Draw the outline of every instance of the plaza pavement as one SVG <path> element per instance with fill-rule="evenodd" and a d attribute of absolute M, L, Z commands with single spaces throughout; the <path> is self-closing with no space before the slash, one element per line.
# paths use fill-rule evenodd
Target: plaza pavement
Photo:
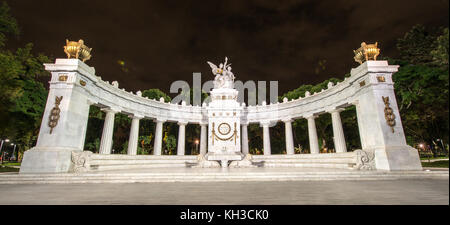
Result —
<path fill-rule="evenodd" d="M 105 204 L 109 205 L 122 204 L 230 204 L 346 204 L 381 204 L 385 205 L 398 204 L 449 204 L 449 181 L 447 177 L 443 179 L 417 179 L 364 181 L 360 180 L 352 181 L 295 181 L 211 182 L 182 182 L 110 184 L 0 184 L 0 204 Z"/>

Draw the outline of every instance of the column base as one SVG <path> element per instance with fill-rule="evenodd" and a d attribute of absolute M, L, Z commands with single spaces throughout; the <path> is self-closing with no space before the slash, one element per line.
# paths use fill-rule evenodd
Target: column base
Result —
<path fill-rule="evenodd" d="M 387 146 L 373 149 L 375 154 L 375 161 L 376 169 L 379 170 L 397 171 L 404 170 L 423 170 L 418 152 L 419 151 L 407 145 L 405 146 Z"/>
<path fill-rule="evenodd" d="M 70 171 L 71 167 L 71 159 L 72 151 L 80 151 L 79 149 L 53 148 L 35 147 L 27 151 L 25 151 L 21 166 L 19 173 L 23 174 L 24 173 L 66 173 Z"/>

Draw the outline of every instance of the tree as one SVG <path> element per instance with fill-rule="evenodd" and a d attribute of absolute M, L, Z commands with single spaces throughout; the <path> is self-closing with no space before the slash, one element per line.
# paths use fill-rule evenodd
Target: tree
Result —
<path fill-rule="evenodd" d="M 448 70 L 449 60 L 449 29 L 448 27 L 443 29 L 442 35 L 438 36 L 435 42 L 435 49 L 432 50 L 430 54 L 431 54 L 434 63 L 439 66 L 442 66 L 443 68 Z"/>
<path fill-rule="evenodd" d="M 139 155 L 144 155 L 151 154 L 153 149 L 152 145 L 151 147 L 151 142 L 153 138 L 153 135 L 151 134 L 148 136 L 139 136 L 139 142 L 138 151 L 137 151 Z"/>
<path fill-rule="evenodd" d="M 169 155 L 174 155 L 176 152 L 176 148 L 175 150 L 176 144 L 176 139 L 174 135 L 169 135 L 169 133 L 165 131 L 163 141 L 165 145 L 165 149 L 166 149 Z"/>
<path fill-rule="evenodd" d="M 47 91 L 38 79 L 44 76 L 49 76 L 48 72 L 44 70 L 43 63 L 50 62 L 49 58 L 42 54 L 34 55 L 32 52 L 33 45 L 29 43 L 22 48 L 18 48 L 15 52 L 5 49 L 8 35 L 17 36 L 19 33 L 19 28 L 16 21 L 10 14 L 10 10 L 5 1 L 0 7 L 0 91 L 0 117 L 2 120 L 0 123 L 0 135 L 5 136 L 13 140 L 17 145 L 18 152 L 22 152 L 30 147 L 37 137 L 46 100 L 47 95 Z"/>
<path fill-rule="evenodd" d="M 1 6 L 0 7 L 0 47 L 4 47 L 7 39 L 6 36 L 8 35 L 12 35 L 17 36 L 21 33 L 20 32 L 16 19 L 10 14 L 10 9 L 6 2 L 3 2 Z"/>
<path fill-rule="evenodd" d="M 411 64 L 421 64 L 432 63 L 433 59 L 430 53 L 431 49 L 433 49 L 435 45 L 435 41 L 436 37 L 435 31 L 430 31 L 426 29 L 423 25 L 419 24 L 414 26 L 411 30 L 406 33 L 403 38 L 399 38 L 397 41 L 397 48 L 400 54 L 400 59 L 406 61 Z"/>
<path fill-rule="evenodd" d="M 433 139 L 442 138 L 448 142 L 448 110 L 448 72 L 437 67 L 432 67 L 424 65 L 405 65 L 394 75 L 395 89 L 400 112 L 402 119 L 406 137 L 410 145 L 424 141 L 431 143 Z"/>
<path fill-rule="evenodd" d="M 449 73 L 448 66 L 448 28 L 441 29 L 442 34 L 427 32 L 423 26 L 415 26 L 407 33 L 403 39 L 399 39 L 398 48 L 402 56 L 400 60 L 391 59 L 389 64 L 397 64 L 401 65 L 398 72 L 394 74 L 393 79 L 395 83 L 396 96 L 405 133 L 408 144 L 413 146 L 417 143 L 424 142 L 431 144 L 437 139 L 442 139 L 448 143 L 449 122 L 448 113 L 449 113 L 448 106 Z"/>
<path fill-rule="evenodd" d="M 148 97 L 149 99 L 153 99 L 159 101 L 160 98 L 163 97 L 165 102 L 170 102 L 172 98 L 165 93 L 159 89 L 148 89 L 143 91 L 142 94 L 143 97 Z"/>

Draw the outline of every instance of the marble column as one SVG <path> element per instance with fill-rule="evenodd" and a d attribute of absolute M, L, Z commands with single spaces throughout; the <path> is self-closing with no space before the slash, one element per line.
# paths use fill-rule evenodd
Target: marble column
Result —
<path fill-rule="evenodd" d="M 132 118 L 130 133 L 129 138 L 127 153 L 129 155 L 137 155 L 137 151 L 139 132 L 139 120 L 143 118 L 142 116 L 134 115 L 129 117 Z"/>
<path fill-rule="evenodd" d="M 335 109 L 331 111 L 330 112 L 332 117 L 332 121 L 334 138 L 334 144 L 336 152 L 336 153 L 340 153 L 347 152 L 344 133 L 340 116 L 340 112 L 344 110 L 345 109 Z"/>
<path fill-rule="evenodd" d="M 179 127 L 178 136 L 177 151 L 177 155 L 185 155 L 185 127 L 187 124 L 187 122 L 178 122 Z"/>
<path fill-rule="evenodd" d="M 321 153 L 319 151 L 318 139 L 315 122 L 315 118 L 318 118 L 315 116 L 309 116 L 307 117 L 308 123 L 308 131 L 309 137 L 310 153 L 313 154 L 317 154 Z"/>
<path fill-rule="evenodd" d="M 356 116 L 357 120 L 358 128 L 360 139 L 360 141 L 362 149 L 366 149 L 367 148 L 365 139 L 365 135 L 362 135 L 365 133 L 364 128 L 362 125 L 361 116 L 361 111 L 359 101 L 355 101 L 351 103 L 354 105 L 355 105 L 356 111 Z"/>
<path fill-rule="evenodd" d="M 261 124 L 263 127 L 263 141 L 264 155 L 271 155 L 270 135 L 269 130 L 269 123 L 261 123 Z"/>
<path fill-rule="evenodd" d="M 294 147 L 293 135 L 292 130 L 292 119 L 283 120 L 284 124 L 285 122 L 285 129 L 286 153 L 289 155 L 295 154 Z"/>
<path fill-rule="evenodd" d="M 156 122 L 155 134 L 154 145 L 154 155 L 161 155 L 162 143 L 163 134 L 162 136 L 163 129 L 163 124 L 165 121 L 166 120 L 157 119 L 153 122 Z"/>
<path fill-rule="evenodd" d="M 242 143 L 242 152 L 245 156 L 246 155 L 249 153 L 248 138 L 248 124 L 242 124 L 242 139 L 241 137 Z"/>
<path fill-rule="evenodd" d="M 207 125 L 209 124 L 205 123 L 201 123 L 200 125 L 201 127 L 200 144 L 200 153 L 201 155 L 205 155 L 207 152 Z"/>
<path fill-rule="evenodd" d="M 114 126 L 115 113 L 116 115 L 117 111 L 112 109 L 106 108 L 108 109 L 103 109 L 101 110 L 106 112 L 106 114 L 103 129 L 102 136 L 100 144 L 99 154 L 111 154 L 112 142 Z"/>

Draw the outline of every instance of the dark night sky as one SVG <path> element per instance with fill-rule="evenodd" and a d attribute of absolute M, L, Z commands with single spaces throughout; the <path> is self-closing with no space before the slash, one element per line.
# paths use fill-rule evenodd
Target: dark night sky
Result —
<path fill-rule="evenodd" d="M 448 26 L 449 16 L 449 5 L 447 0 L 399 1 L 363 1 L 359 0 L 351 1 L 244 1 L 240 0 L 224 1 L 115 1 L 81 0 L 73 1 L 51 0 L 8 0 L 12 13 L 17 18 L 22 33 L 18 41 L 12 41 L 10 46 L 22 46 L 28 42 L 34 42 L 35 50 L 56 58 L 65 58 L 63 47 L 66 38 L 73 40 L 84 39 L 86 44 L 93 49 L 93 57 L 87 64 L 96 68 L 96 73 L 105 80 L 118 80 L 120 85 L 131 91 L 158 88 L 168 93 L 171 82 L 182 79 L 192 83 L 192 72 L 201 72 L 204 80 L 213 78 L 206 60 L 218 63 L 226 56 L 230 58 L 237 80 L 278 80 L 280 94 L 304 84 L 314 84 L 331 77 L 341 78 L 358 64 L 353 61 L 353 50 L 359 47 L 362 41 L 371 42 L 378 41 L 383 55 L 392 57 L 396 56 L 395 41 L 414 25 L 419 23 L 429 26 Z M 321 60 L 326 60 L 325 67 L 317 72 L 318 65 Z M 123 60 L 128 71 L 126 73 L 116 61 Z"/>

